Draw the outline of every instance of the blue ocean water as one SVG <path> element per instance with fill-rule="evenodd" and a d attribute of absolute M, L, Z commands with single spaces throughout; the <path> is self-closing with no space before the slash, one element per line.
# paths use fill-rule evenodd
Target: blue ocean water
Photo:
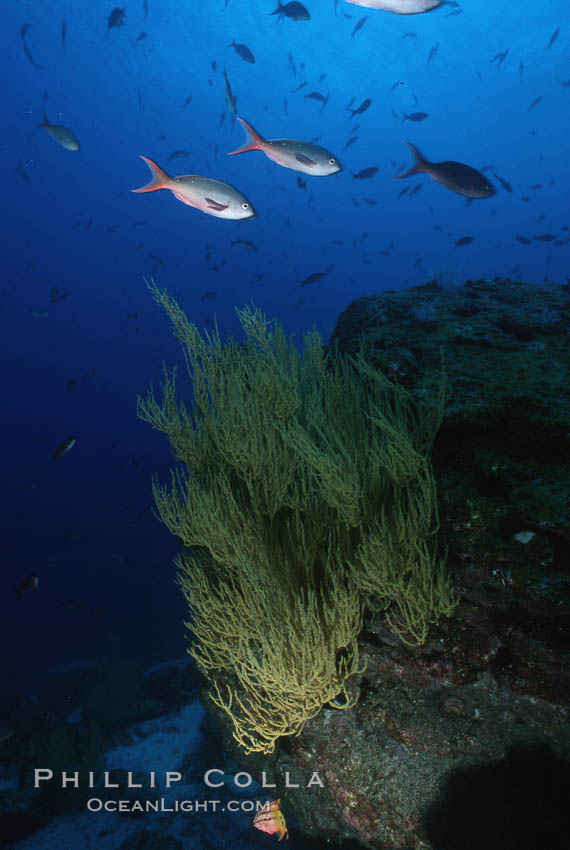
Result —
<path fill-rule="evenodd" d="M 3 689 L 11 711 L 23 697 L 38 693 L 54 670 L 124 654 L 146 666 L 185 653 L 185 602 L 173 582 L 176 542 L 152 514 L 151 476 L 166 478 L 173 460 L 166 440 L 136 418 L 136 396 L 160 381 L 162 363 L 183 365 L 167 319 L 152 301 L 144 280 L 151 277 L 175 296 L 191 320 L 208 329 L 215 318 L 222 334 L 240 334 L 235 309 L 251 301 L 297 336 L 314 324 L 327 339 L 339 314 L 354 298 L 437 279 L 451 286 L 469 279 L 499 276 L 530 281 L 565 281 L 568 272 L 569 48 L 570 19 L 566 0 L 459 0 L 422 15 L 398 15 L 337 0 L 306 0 L 310 20 L 277 19 L 272 0 L 208 0 L 191 3 L 162 0 L 127 2 L 122 26 L 110 26 L 113 4 L 4 0 L 0 15 L 3 76 L 3 264 L 1 290 L 3 499 L 1 516 Z M 169 191 L 133 194 L 150 176 L 140 155 L 153 159 L 172 176 L 195 174 L 231 183 L 251 201 L 258 215 L 253 221 L 226 221 L 179 203 Z M 238 111 L 263 137 L 316 141 L 341 160 L 342 172 L 316 178 L 272 163 L 260 150 L 229 157 L 245 136 L 226 103 L 226 73 Z M 413 143 L 432 162 L 456 160 L 483 171 L 497 193 L 470 202 L 422 174 L 393 179 L 413 161 L 402 140 Z M 44 111 L 50 123 L 70 129 L 80 142 L 80 151 L 66 150 L 40 126 Z M 19 598 L 11 592 L 30 572 L 38 576 L 40 588 Z M 256 61 L 245 61 L 231 44 L 248 46 Z M 58 445 L 74 437 L 72 449 L 53 460 Z M 354 177 L 366 169 L 377 169 L 372 176 Z M 350 117 L 368 98 L 371 106 Z"/>

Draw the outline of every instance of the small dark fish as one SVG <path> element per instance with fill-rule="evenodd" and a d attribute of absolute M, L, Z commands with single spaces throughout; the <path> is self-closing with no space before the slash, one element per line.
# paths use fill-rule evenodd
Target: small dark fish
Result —
<path fill-rule="evenodd" d="M 543 97 L 544 96 L 539 96 L 533 100 L 529 106 L 527 110 L 528 111 L 530 111 L 535 107 L 542 101 Z"/>
<path fill-rule="evenodd" d="M 347 150 L 352 144 L 356 142 L 358 138 L 357 136 L 353 136 L 348 140 L 343 149 L 343 150 Z"/>
<path fill-rule="evenodd" d="M 318 282 L 324 278 L 332 268 L 334 264 L 332 264 L 323 272 L 319 272 L 313 273 L 303 280 L 297 282 L 302 286 L 310 285 Z"/>
<path fill-rule="evenodd" d="M 167 160 L 168 164 L 172 159 L 177 158 L 185 157 L 190 156 L 188 152 L 182 149 L 176 149 L 170 156 Z"/>
<path fill-rule="evenodd" d="M 507 192 L 512 193 L 512 187 L 510 183 L 495 173 L 495 176 L 499 181 L 503 187 Z"/>
<path fill-rule="evenodd" d="M 303 180 L 300 175 L 299 175 L 296 182 L 298 187 L 305 190 L 306 192 L 307 186 L 306 180 Z"/>
<path fill-rule="evenodd" d="M 232 245 L 238 245 L 248 250 L 257 251 L 257 246 L 252 242 L 248 240 L 242 239 L 237 239 L 239 240 L 234 240 L 229 243 Z"/>
<path fill-rule="evenodd" d="M 546 242 L 550 242 L 556 240 L 557 236 L 553 234 L 545 233 L 547 234 L 542 234 L 538 236 L 534 236 L 533 238 L 538 241 Z"/>
<path fill-rule="evenodd" d="M 542 182 L 537 184 L 533 184 L 530 188 L 534 190 L 537 190 L 542 188 L 543 186 Z"/>
<path fill-rule="evenodd" d="M 50 303 L 57 303 L 65 300 L 71 297 L 72 293 L 70 292 L 60 292 L 59 285 L 53 286 L 50 291 Z"/>
<path fill-rule="evenodd" d="M 388 92 L 388 94 L 391 94 L 394 90 L 400 86 L 404 86 L 405 85 L 404 81 L 399 80 L 394 83 L 391 88 Z"/>
<path fill-rule="evenodd" d="M 34 573 L 30 573 L 25 576 L 18 587 L 12 588 L 12 592 L 16 593 L 19 600 L 23 594 L 24 595 L 34 590 L 39 589 L 39 577 Z"/>
<path fill-rule="evenodd" d="M 233 47 L 236 53 L 245 61 L 251 64 L 255 64 L 255 60 L 254 56 L 252 52 L 246 45 L 238 43 L 237 44 L 235 38 L 229 46 Z"/>
<path fill-rule="evenodd" d="M 415 38 L 413 39 L 417 38 L 417 37 L 416 33 L 412 31 L 407 31 L 402 37 L 402 39 L 405 39 L 406 37 Z"/>
<path fill-rule="evenodd" d="M 408 184 L 405 188 L 400 191 L 396 199 L 397 200 L 398 200 L 403 196 L 409 193 L 410 187 Z"/>
<path fill-rule="evenodd" d="M 182 106 L 182 108 L 186 108 L 190 103 L 192 100 L 192 95 L 188 95 L 190 96 L 187 96 Z"/>
<path fill-rule="evenodd" d="M 325 80 L 327 75 L 326 73 L 321 73 L 318 79 L 318 82 L 321 82 Z"/>
<path fill-rule="evenodd" d="M 61 30 L 61 39 L 62 47 L 66 46 L 65 45 L 66 33 L 67 29 L 65 20 L 62 21 Z"/>
<path fill-rule="evenodd" d="M 560 28 L 558 27 L 553 33 L 547 46 L 545 49 L 548 49 L 552 47 L 558 38 L 558 37 L 560 33 Z"/>
<path fill-rule="evenodd" d="M 215 291 L 208 291 L 204 293 L 199 297 L 203 300 L 210 300 L 217 297 L 217 292 Z"/>
<path fill-rule="evenodd" d="M 570 79 L 569 79 L 565 81 L 559 81 L 561 85 L 565 88 L 566 88 L 570 87 Z"/>
<path fill-rule="evenodd" d="M 417 193 L 422 189 L 424 184 L 420 183 L 415 186 L 414 186 L 409 195 L 411 197 Z"/>
<path fill-rule="evenodd" d="M 351 115 L 350 117 L 353 118 L 355 115 L 364 113 L 371 105 L 372 101 L 370 98 L 366 98 L 360 105 L 357 109 L 350 109 Z"/>
<path fill-rule="evenodd" d="M 352 39 L 356 33 L 363 27 L 368 17 L 369 16 L 364 16 L 358 21 L 353 30 L 351 35 Z"/>
<path fill-rule="evenodd" d="M 295 93 L 299 91 L 308 85 L 308 81 L 306 81 L 302 83 L 295 89 L 290 91 L 292 92 L 289 93 Z"/>
<path fill-rule="evenodd" d="M 294 77 L 296 77 L 296 68 L 294 58 L 290 52 L 289 51 L 288 57 L 289 67 Z"/>
<path fill-rule="evenodd" d="M 108 35 L 112 28 L 119 28 L 124 25 L 125 18 L 126 14 L 126 9 L 117 7 L 112 10 L 107 20 L 108 25 L 105 37 Z"/>
<path fill-rule="evenodd" d="M 427 60 L 426 65 L 429 65 L 436 55 L 439 47 L 439 43 L 435 43 L 430 50 Z"/>
<path fill-rule="evenodd" d="M 377 204 L 377 201 L 373 199 L 363 197 L 365 198 L 361 199 L 366 203 L 371 206 Z"/>
<path fill-rule="evenodd" d="M 445 188 L 471 199 L 488 197 L 494 193 L 494 188 L 483 174 L 470 166 L 454 161 L 447 161 L 436 163 L 432 163 L 426 160 L 415 146 L 408 142 L 404 142 L 412 154 L 415 161 L 405 173 L 394 175 L 399 178 L 404 178 L 414 174 L 424 172 Z"/>
<path fill-rule="evenodd" d="M 304 5 L 296 0 L 292 0 L 284 5 L 278 0 L 277 8 L 269 15 L 277 15 L 280 22 L 285 17 L 286 17 L 293 21 L 305 21 L 310 20 L 310 14 Z"/>
<path fill-rule="evenodd" d="M 500 67 L 506 58 L 509 52 L 508 47 L 506 50 L 501 52 L 497 54 L 489 61 L 490 63 L 497 62 L 496 69 L 500 68 Z"/>
<path fill-rule="evenodd" d="M 56 449 L 52 455 L 52 459 L 55 460 L 61 457 L 69 452 L 74 446 L 76 442 L 76 437 L 71 437 L 64 440 L 58 445 Z"/>
<path fill-rule="evenodd" d="M 455 247 L 459 247 L 468 245 L 474 241 L 474 237 L 466 236 L 464 236 L 457 240 L 455 244 Z"/>
<path fill-rule="evenodd" d="M 225 98 L 226 104 L 230 110 L 233 115 L 237 115 L 237 98 L 233 94 L 229 80 L 227 76 L 226 71 L 223 72 L 225 83 Z"/>
<path fill-rule="evenodd" d="M 415 112 L 410 114 L 403 113 L 404 117 L 402 118 L 402 122 L 409 120 L 417 123 L 422 122 L 429 117 L 429 114 L 422 112 Z"/>
<path fill-rule="evenodd" d="M 148 33 L 147 33 L 143 31 L 137 36 L 136 41 L 138 42 L 144 40 L 146 40 L 148 37 Z"/>
<path fill-rule="evenodd" d="M 18 161 L 18 171 L 19 173 L 25 181 L 25 182 L 29 184 L 30 183 L 30 179 L 24 168 L 21 158 Z"/>
<path fill-rule="evenodd" d="M 144 0 L 143 4 L 144 18 L 146 20 L 148 15 L 149 9 L 148 0 Z"/>
<path fill-rule="evenodd" d="M 368 167 L 357 173 L 353 173 L 353 179 L 369 179 L 374 177 L 377 173 L 379 169 L 376 167 Z"/>
<path fill-rule="evenodd" d="M 29 23 L 25 23 L 21 28 L 20 32 L 23 44 L 23 48 L 26 56 L 31 64 L 36 67 L 45 71 L 45 67 L 35 61 L 27 45 L 26 40 L 26 35 L 30 25 Z"/>
<path fill-rule="evenodd" d="M 72 151 L 80 151 L 80 144 L 74 133 L 69 129 L 61 125 L 52 125 L 48 120 L 44 109 L 43 117 L 43 121 L 37 126 L 46 130 L 51 137 L 59 144 L 66 149 Z"/>
<path fill-rule="evenodd" d="M 305 95 L 305 99 L 312 99 L 322 103 L 321 112 L 323 110 L 328 102 L 329 97 L 327 93 L 326 97 L 319 92 L 314 91 Z"/>
<path fill-rule="evenodd" d="M 524 63 L 521 61 L 519 64 L 519 78 L 522 80 L 524 69 Z"/>
<path fill-rule="evenodd" d="M 516 240 L 523 244 L 528 245 L 532 244 L 532 240 L 525 236 L 520 235 L 516 235 Z"/>

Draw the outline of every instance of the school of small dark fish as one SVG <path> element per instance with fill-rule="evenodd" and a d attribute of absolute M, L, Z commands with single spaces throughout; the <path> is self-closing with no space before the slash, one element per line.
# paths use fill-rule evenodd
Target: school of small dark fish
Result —
<path fill-rule="evenodd" d="M 351 158 L 349 173 L 356 184 L 369 180 L 372 187 L 378 184 L 377 175 L 387 175 L 386 163 L 367 165 L 358 154 L 361 143 L 370 140 L 371 121 L 377 121 L 390 109 L 393 119 L 413 129 L 436 124 L 444 134 L 441 112 L 425 111 L 404 77 L 396 80 L 383 96 L 375 87 L 353 96 L 343 108 L 338 102 L 338 93 L 327 86 L 327 71 L 309 75 L 305 62 L 288 51 L 287 68 L 295 82 L 293 88 L 281 93 L 284 117 L 289 115 L 288 95 L 295 95 L 330 116 L 322 127 L 327 133 L 341 124 L 337 119 L 340 107 L 346 111 L 351 126 L 342 150 Z M 341 180 L 343 167 L 335 153 L 319 143 L 320 136 L 307 140 L 285 137 L 272 139 L 263 138 L 239 112 L 238 96 L 226 68 L 220 67 L 221 55 L 210 62 L 212 74 L 207 85 L 222 92 L 224 104 L 217 123 L 220 130 L 228 115 L 232 125 L 242 124 L 247 137 L 242 147 L 226 152 L 231 155 L 258 150 L 275 164 L 302 174 L 295 179 L 308 204 L 315 204 L 309 177 L 336 175 Z M 140 194 L 166 188 L 182 203 L 221 219 L 244 220 L 257 218 L 256 208 L 247 194 L 216 176 L 189 174 L 170 176 L 153 159 L 141 155 L 151 171 L 151 182 L 133 191 Z M 499 174 L 494 164 L 480 167 L 451 159 L 429 160 L 415 142 L 404 141 L 413 159 L 410 166 L 392 161 L 393 177 L 400 179 L 426 175 L 443 188 L 464 197 L 466 204 L 493 197 L 500 187 L 511 196 L 522 180 Z M 350 5 L 364 7 L 371 12 L 355 19 L 344 10 L 341 15 L 351 22 L 346 37 L 357 45 L 375 22 L 375 12 L 417 17 L 418 27 L 401 34 L 400 39 L 411 45 L 420 45 L 422 15 L 456 17 L 464 11 L 458 0 L 347 0 Z M 266 14 L 278 24 L 282 33 L 289 24 L 312 25 L 321 10 L 314 4 L 277 0 L 275 7 Z M 65 124 L 49 123 L 45 108 L 40 126 L 66 151 L 81 151 L 78 137 Z M 100 33 L 112 43 L 136 15 L 125 7 L 110 8 Z M 525 62 L 513 58 L 515 49 L 510 46 L 482 58 L 494 75 L 515 62 L 519 80 L 527 79 Z M 515 233 L 512 238 L 523 246 L 544 243 L 558 247 L 569 244 L 569 238 L 559 233 Z M 237 34 L 227 45 L 226 51 L 253 68 L 246 74 L 256 74 L 257 61 L 251 46 L 241 41 Z M 43 72 L 47 67 L 38 61 L 35 46 L 30 41 L 30 23 L 24 23 L 19 30 L 24 53 L 30 64 Z M 426 73 L 445 62 L 445 43 L 439 38 L 424 53 Z M 411 199 L 421 191 L 426 182 L 417 181 L 398 190 L 392 200 Z M 139 25 L 130 38 L 144 49 L 154 35 L 147 22 L 143 31 Z M 167 166 L 175 159 L 195 157 L 197 151 L 173 146 L 163 160 Z M 312 272 L 298 282 L 302 287 L 320 282 L 334 266 L 330 263 L 324 272 Z M 210 271 L 219 271 L 227 264 L 227 257 L 215 257 L 208 251 L 205 264 Z M 71 292 L 56 285 L 51 288 L 50 303 L 55 304 L 71 297 Z M 526 113 L 538 111 L 546 96 L 540 92 L 526 101 Z M 62 20 L 59 32 L 61 48 L 68 50 L 70 35 L 68 21 Z M 352 205 L 372 207 L 384 199 L 380 197 L 352 197 Z M 474 235 L 450 236 L 455 247 L 467 247 L 476 240 Z M 562 27 L 556 27 L 541 49 L 550 51 L 559 41 Z M 32 182 L 28 165 L 21 157 L 17 163 L 17 171 L 25 183 Z M 259 246 L 250 240 L 234 239 L 229 244 L 256 253 Z M 189 93 L 179 106 L 192 113 L 193 94 Z M 278 193 L 287 192 L 287 184 L 274 186 L 275 206 L 280 204 Z M 165 261 L 149 252 L 154 273 Z M 282 121 L 262 121 L 287 130 L 291 122 L 286 118 Z M 221 149 L 217 140 L 208 145 L 216 160 Z M 149 19 L 149 0 L 142 0 L 143 21 Z M 526 191 L 538 192 L 546 183 L 533 183 Z M 139 110 L 146 108 L 142 91 L 137 92 Z M 394 246 L 379 249 L 379 255 L 391 256 Z M 521 203 L 532 203 L 530 193 L 520 195 Z M 407 112 L 398 105 L 404 95 L 408 100 Z M 333 0 L 335 16 L 340 14 L 339 0 Z M 570 88 L 570 79 L 556 81 L 564 88 Z M 106 226 L 108 234 L 117 230 L 118 223 Z M 286 226 L 291 227 L 290 217 L 280 214 Z M 429 147 L 444 149 L 449 145 L 431 143 Z M 414 258 L 414 268 L 423 263 L 422 257 Z M 265 272 L 255 272 L 255 280 L 263 279 Z M 335 247 L 344 244 L 344 240 L 332 240 Z M 479 80 L 483 80 L 480 70 L 474 69 Z M 216 293 L 206 292 L 204 298 L 214 297 Z M 48 314 L 32 311 L 37 318 Z M 353 122 L 363 120 L 363 129 Z M 251 116 L 257 125 L 260 115 Z"/>

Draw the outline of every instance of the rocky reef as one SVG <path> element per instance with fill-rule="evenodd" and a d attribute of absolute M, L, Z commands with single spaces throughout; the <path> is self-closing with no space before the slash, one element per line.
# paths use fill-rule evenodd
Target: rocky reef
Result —
<path fill-rule="evenodd" d="M 340 316 L 330 342 L 349 354 L 362 348 L 371 362 L 411 391 L 418 401 L 437 391 L 443 364 L 450 392 L 433 457 L 440 503 L 441 537 L 460 602 L 452 616 L 433 627 L 423 647 L 406 647 L 379 616 L 368 616 L 359 643 L 367 669 L 351 683 L 358 703 L 346 712 L 327 707 L 296 737 L 284 739 L 273 758 L 240 755 L 222 718 L 215 721 L 225 743 L 249 772 L 273 779 L 291 826 L 325 842 L 358 841 L 358 845 L 379 850 L 530 850 L 568 848 L 570 783 L 570 287 L 551 284 L 535 285 L 498 279 L 471 281 L 449 291 L 436 283 L 358 299 Z M 325 787 L 305 787 L 305 779 L 317 770 Z M 300 788 L 286 788 L 286 772 Z"/>

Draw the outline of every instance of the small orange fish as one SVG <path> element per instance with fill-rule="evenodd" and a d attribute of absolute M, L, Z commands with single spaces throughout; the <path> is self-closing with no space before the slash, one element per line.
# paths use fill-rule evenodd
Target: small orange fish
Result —
<path fill-rule="evenodd" d="M 253 826 L 258 829 L 269 834 L 277 834 L 280 842 L 284 836 L 288 840 L 288 831 L 286 826 L 286 822 L 280 807 L 280 798 L 275 801 L 266 803 L 262 809 L 256 814 L 253 820 Z"/>

